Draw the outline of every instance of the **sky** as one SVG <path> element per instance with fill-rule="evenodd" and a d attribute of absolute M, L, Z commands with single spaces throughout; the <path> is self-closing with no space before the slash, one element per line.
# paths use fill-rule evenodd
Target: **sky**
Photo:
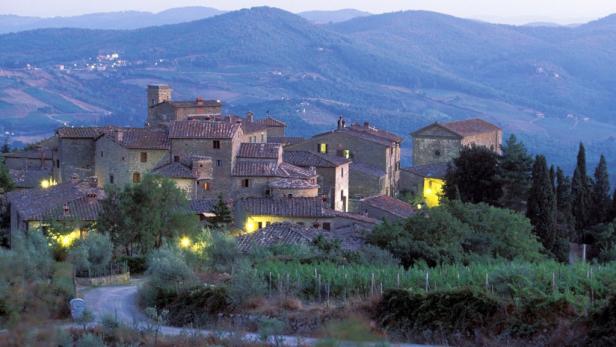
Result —
<path fill-rule="evenodd" d="M 504 23 L 517 24 L 539 21 L 546 21 L 567 24 L 577 23 L 603 17 L 616 12 L 616 0 L 377 0 L 271 0 L 267 1 L 249 0 L 0 0 L 0 14 L 11 14 L 46 17 L 61 16 L 70 16 L 88 13 L 131 10 L 158 12 L 172 7 L 195 6 L 206 6 L 224 10 L 232 10 L 256 6 L 269 6 L 281 8 L 293 12 L 299 12 L 309 10 L 333 10 L 347 8 L 353 8 L 374 13 L 380 13 L 404 10 L 429 10 L 464 17 Z"/>

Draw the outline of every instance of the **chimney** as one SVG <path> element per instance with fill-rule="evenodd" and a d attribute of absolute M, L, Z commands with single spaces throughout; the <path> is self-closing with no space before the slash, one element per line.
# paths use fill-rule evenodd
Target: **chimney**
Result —
<path fill-rule="evenodd" d="M 342 129 L 343 126 L 342 125 L 343 120 L 342 116 L 340 116 L 337 122 L 337 128 L 338 130 Z"/>
<path fill-rule="evenodd" d="M 93 188 L 98 188 L 98 180 L 97 176 L 90 176 L 92 177 L 88 177 L 88 182 L 90 187 Z"/>
<path fill-rule="evenodd" d="M 246 117 L 247 122 L 252 123 L 254 122 L 254 114 L 251 112 L 247 112 Z"/>
<path fill-rule="evenodd" d="M 97 198 L 97 193 L 95 192 L 90 192 L 85 196 L 87 196 L 87 200 L 89 204 L 92 204 L 96 202 Z"/>

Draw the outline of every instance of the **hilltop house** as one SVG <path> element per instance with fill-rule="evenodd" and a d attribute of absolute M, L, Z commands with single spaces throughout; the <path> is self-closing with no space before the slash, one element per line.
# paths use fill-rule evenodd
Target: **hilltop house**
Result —
<path fill-rule="evenodd" d="M 354 124 L 347 126 L 344 119 L 340 117 L 336 130 L 318 134 L 303 142 L 287 146 L 286 149 L 290 151 L 300 150 L 309 151 L 315 151 L 322 154 L 333 155 L 351 160 L 349 172 L 350 178 L 348 197 L 358 199 L 369 196 L 382 195 L 396 196 L 398 192 L 398 186 L 400 170 L 400 145 L 403 139 L 396 135 L 374 127 L 367 122 L 362 125 Z"/>
<path fill-rule="evenodd" d="M 500 154 L 502 141 L 502 129 L 490 123 L 480 119 L 471 119 L 446 123 L 434 123 L 411 133 L 413 140 L 413 167 L 401 170 L 401 189 L 416 194 L 421 194 L 429 208 L 438 205 L 444 183 L 443 179 L 447 170 L 448 163 L 459 155 L 461 149 L 466 146 L 483 146 Z"/>

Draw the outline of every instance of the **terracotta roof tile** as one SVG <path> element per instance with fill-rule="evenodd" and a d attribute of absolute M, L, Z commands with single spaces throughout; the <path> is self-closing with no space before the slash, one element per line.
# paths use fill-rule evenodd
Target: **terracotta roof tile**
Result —
<path fill-rule="evenodd" d="M 137 149 L 166 150 L 170 148 L 170 142 L 166 131 L 158 129 L 140 128 L 116 128 L 111 131 L 107 131 L 104 135 L 110 138 L 117 143 L 126 148 L 131 149 Z"/>
<path fill-rule="evenodd" d="M 397 216 L 401 218 L 407 218 L 411 216 L 416 212 L 414 208 L 409 204 L 398 199 L 389 196 L 383 195 L 362 199 L 361 203 L 382 210 Z"/>
<path fill-rule="evenodd" d="M 265 143 L 241 143 L 237 158 L 248 158 L 271 159 L 278 159 L 281 154 L 281 144 Z"/>
<path fill-rule="evenodd" d="M 57 129 L 56 134 L 61 138 L 74 138 L 93 139 L 101 135 L 105 131 L 110 129 L 110 127 L 105 128 L 103 127 L 64 127 Z"/>
<path fill-rule="evenodd" d="M 284 162 L 279 164 L 271 161 L 237 161 L 232 172 L 232 176 L 241 177 L 270 177 L 293 178 L 308 179 L 316 176 L 316 172 L 312 170 L 304 169 Z"/>
<path fill-rule="evenodd" d="M 228 139 L 233 138 L 242 125 L 235 123 L 211 121 L 191 120 L 186 120 L 184 121 L 179 121 L 171 122 L 169 130 L 169 138 L 176 139 Z"/>
<path fill-rule="evenodd" d="M 492 132 L 501 130 L 500 128 L 488 122 L 481 119 L 469 119 L 467 120 L 457 121 L 446 123 L 440 124 L 440 125 L 461 136 L 469 136 L 488 132 Z"/>
<path fill-rule="evenodd" d="M 194 179 L 196 178 L 193 173 L 192 169 L 181 163 L 177 162 L 172 162 L 159 167 L 153 170 L 152 173 L 155 175 L 171 178 L 179 178 Z"/>
<path fill-rule="evenodd" d="M 279 120 L 268 116 L 269 117 L 267 117 L 263 119 L 256 119 L 253 123 L 262 124 L 268 127 L 286 127 L 286 123 L 283 122 Z"/>
<path fill-rule="evenodd" d="M 333 168 L 342 165 L 350 163 L 350 160 L 342 157 L 323 154 L 313 152 L 309 151 L 284 151 L 284 161 L 297 166 L 308 167 L 318 167 Z"/>
<path fill-rule="evenodd" d="M 352 124 L 352 125 L 312 136 L 315 138 L 335 133 L 343 133 L 375 143 L 385 146 L 390 146 L 394 143 L 400 143 L 404 140 L 395 134 L 367 125 Z"/>
<path fill-rule="evenodd" d="M 319 184 L 313 183 L 309 180 L 303 179 L 281 178 L 270 182 L 269 187 L 277 189 L 314 189 L 319 187 Z"/>
<path fill-rule="evenodd" d="M 302 226 L 288 222 L 276 223 L 252 233 L 239 236 L 236 240 L 240 251 L 247 252 L 254 248 L 263 247 L 270 247 L 276 245 L 290 245 L 311 244 L 314 239 L 321 231 L 315 228 Z"/>
<path fill-rule="evenodd" d="M 264 215 L 288 217 L 334 217 L 335 214 L 333 210 L 326 208 L 321 198 L 301 198 L 249 198 L 243 199 L 238 202 L 238 207 L 251 215 Z"/>

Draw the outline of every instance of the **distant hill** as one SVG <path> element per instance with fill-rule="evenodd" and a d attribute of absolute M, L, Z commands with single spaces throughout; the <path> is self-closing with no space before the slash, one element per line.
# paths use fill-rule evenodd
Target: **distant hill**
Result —
<path fill-rule="evenodd" d="M 202 19 L 225 13 L 216 9 L 207 7 L 184 7 L 182 8 L 176 8 L 156 13 L 133 11 L 117 12 L 97 13 L 68 17 L 54 17 L 50 18 L 32 17 L 27 17 L 12 15 L 0 15 L 0 33 L 6 33 L 45 28 L 72 28 L 95 29 L 116 29 L 120 30 L 141 28 L 151 26 L 157 26 L 169 24 L 174 24 Z"/>
<path fill-rule="evenodd" d="M 354 18 L 368 16 L 372 15 L 371 13 L 357 10 L 353 9 L 340 9 L 342 10 L 328 11 L 310 11 L 302 12 L 298 13 L 298 15 L 316 24 L 325 24 L 336 23 L 346 21 Z"/>
<path fill-rule="evenodd" d="M 197 95 L 224 100 L 227 112 L 264 114 L 268 112 L 287 121 L 290 135 L 306 135 L 332 127 L 341 113 L 351 121 L 368 121 L 407 137 L 412 130 L 431 122 L 476 117 L 485 118 L 522 137 L 534 151 L 545 152 L 558 164 L 571 168 L 578 141 L 586 141 L 591 163 L 603 151 L 615 165 L 616 109 L 616 20 L 611 17 L 575 27 L 536 27 L 497 25 L 428 12 L 414 11 L 359 17 L 343 22 L 317 25 L 297 15 L 273 8 L 262 7 L 231 12 L 192 22 L 122 31 L 75 29 L 48 29 L 0 35 L 0 127 L 23 137 L 46 132 L 61 124 L 103 124 L 142 125 L 146 117 L 145 86 L 149 83 L 170 83 L 176 98 L 191 98 Z"/>

